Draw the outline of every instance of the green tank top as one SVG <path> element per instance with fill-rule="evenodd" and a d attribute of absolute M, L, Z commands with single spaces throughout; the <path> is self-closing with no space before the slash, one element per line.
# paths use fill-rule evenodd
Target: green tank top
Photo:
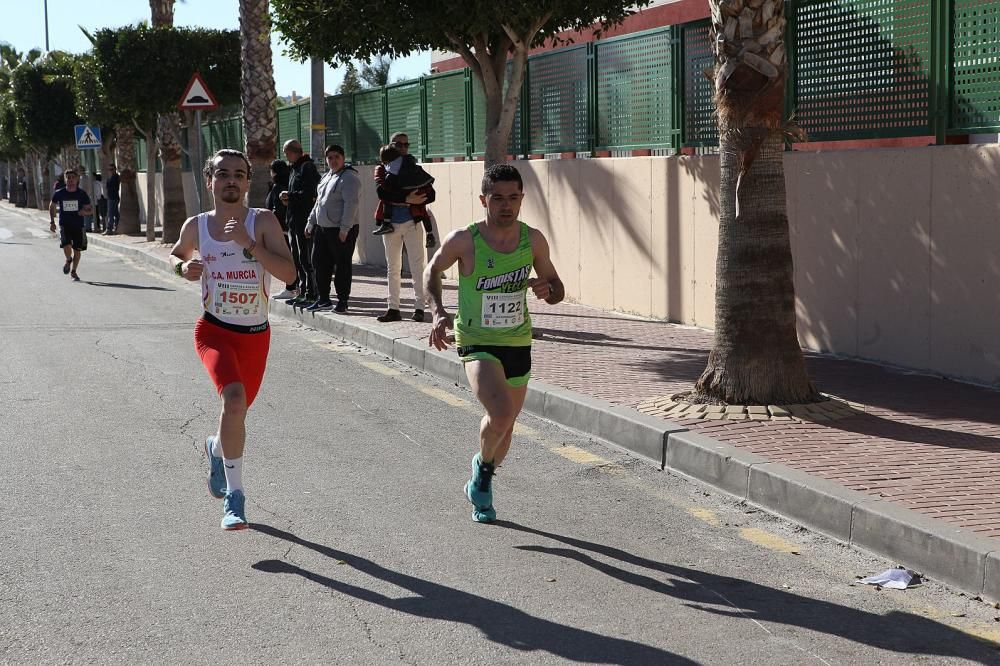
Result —
<path fill-rule="evenodd" d="M 468 227 L 474 241 L 474 267 L 471 275 L 459 275 L 459 303 L 455 326 L 457 346 L 483 345 L 504 346 L 530 346 L 532 337 L 530 317 L 527 308 L 526 290 L 533 265 L 533 254 L 527 225 L 519 221 L 520 239 L 517 248 L 509 253 L 498 252 L 489 247 L 480 233 L 476 222 Z"/>

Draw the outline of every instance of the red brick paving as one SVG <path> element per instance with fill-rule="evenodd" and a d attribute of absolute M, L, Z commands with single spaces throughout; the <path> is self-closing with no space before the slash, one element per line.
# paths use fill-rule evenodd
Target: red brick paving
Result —
<path fill-rule="evenodd" d="M 682 420 L 687 427 L 777 462 L 964 527 L 982 536 L 1000 537 L 1000 395 L 996 390 L 884 368 L 873 364 L 809 354 L 807 360 L 809 372 L 819 390 L 866 406 L 864 414 L 829 422 L 739 422 Z M 534 343 L 533 376 L 539 380 L 632 408 L 647 399 L 689 389 L 704 369 L 713 334 L 704 330 L 629 317 L 568 303 L 556 306 L 532 305 L 534 326 L 543 336 Z M 374 325 L 373 316 L 385 310 L 385 274 L 373 267 L 357 266 L 349 317 Z M 383 325 L 413 337 L 426 337 L 430 325 L 406 321 Z M 152 248 L 142 239 L 115 237 L 119 241 L 166 256 L 167 248 L 158 244 Z M 412 293 L 404 280 L 404 311 L 412 305 Z M 446 285 L 446 299 L 454 309 L 456 299 L 453 285 Z"/>

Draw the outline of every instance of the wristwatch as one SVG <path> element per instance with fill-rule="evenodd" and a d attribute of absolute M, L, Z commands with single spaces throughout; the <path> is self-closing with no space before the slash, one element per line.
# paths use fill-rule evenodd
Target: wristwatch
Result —
<path fill-rule="evenodd" d="M 183 277 L 183 266 L 184 262 L 176 263 L 174 268 L 175 272 L 179 277 Z"/>

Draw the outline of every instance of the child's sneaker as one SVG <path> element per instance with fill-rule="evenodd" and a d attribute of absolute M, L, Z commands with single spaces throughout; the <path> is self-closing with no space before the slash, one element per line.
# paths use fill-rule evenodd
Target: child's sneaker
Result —
<path fill-rule="evenodd" d="M 395 231 L 393 223 L 383 223 L 376 228 L 373 232 L 373 235 L 378 235 L 376 236 L 392 233 Z"/>
<path fill-rule="evenodd" d="M 435 236 L 433 233 L 426 233 L 425 248 L 432 248 L 437 244 Z"/>

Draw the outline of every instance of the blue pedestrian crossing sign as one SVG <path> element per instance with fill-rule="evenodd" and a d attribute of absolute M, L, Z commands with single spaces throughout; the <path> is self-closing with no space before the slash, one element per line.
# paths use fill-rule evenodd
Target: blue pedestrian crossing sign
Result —
<path fill-rule="evenodd" d="M 81 149 L 102 148 L 102 143 L 101 132 L 99 127 L 86 125 L 75 125 L 76 148 Z"/>

